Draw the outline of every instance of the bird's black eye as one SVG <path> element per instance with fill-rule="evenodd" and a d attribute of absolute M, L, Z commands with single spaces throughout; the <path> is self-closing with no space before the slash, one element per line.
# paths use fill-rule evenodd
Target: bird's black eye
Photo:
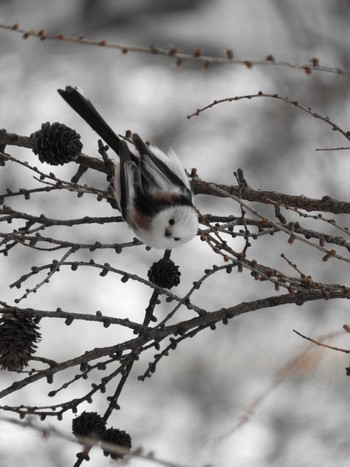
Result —
<path fill-rule="evenodd" d="M 181 239 L 178 237 L 174 237 L 175 242 L 176 241 L 179 241 Z"/>
<path fill-rule="evenodd" d="M 170 226 L 171 225 L 174 225 L 175 223 L 175 221 L 172 217 L 169 221 Z"/>

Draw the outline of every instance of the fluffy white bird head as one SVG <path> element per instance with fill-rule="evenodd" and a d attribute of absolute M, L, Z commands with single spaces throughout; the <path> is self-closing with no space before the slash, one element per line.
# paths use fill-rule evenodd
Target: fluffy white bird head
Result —
<path fill-rule="evenodd" d="M 172 249 L 182 245 L 194 238 L 198 230 L 198 219 L 196 211 L 193 206 L 176 206 L 161 210 L 158 214 L 156 214 L 145 228 L 132 228 L 140 240 L 147 245 L 159 249 Z"/>

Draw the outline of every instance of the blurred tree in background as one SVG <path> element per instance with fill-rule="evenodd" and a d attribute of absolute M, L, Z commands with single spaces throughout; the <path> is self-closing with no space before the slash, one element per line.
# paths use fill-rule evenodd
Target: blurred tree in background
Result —
<path fill-rule="evenodd" d="M 348 423 L 348 317 L 349 209 L 349 39 L 350 2 L 304 2 L 300 0 L 190 1 L 66 1 L 0 1 L 0 108 L 1 120 L 0 143 L 0 239 L 2 291 L 0 298 L 1 431 L 0 465 L 82 466 L 90 455 L 93 466 L 105 466 L 111 444 L 125 447 L 110 454 L 113 459 L 123 456 L 133 446 L 128 461 L 131 466 L 145 465 L 153 455 L 161 465 L 347 466 L 349 462 Z M 144 247 L 122 221 L 109 187 L 116 155 L 97 144 L 97 136 L 60 98 L 56 90 L 70 84 L 82 88 L 116 132 L 123 135 L 130 129 L 164 150 L 173 147 L 190 176 L 201 226 L 197 238 L 170 253 Z M 102 449 L 88 446 L 103 441 Z M 83 446 L 74 443 L 73 431 Z"/>

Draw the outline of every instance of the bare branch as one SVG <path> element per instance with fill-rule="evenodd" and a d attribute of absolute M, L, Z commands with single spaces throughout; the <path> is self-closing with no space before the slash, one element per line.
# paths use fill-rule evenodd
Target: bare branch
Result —
<path fill-rule="evenodd" d="M 192 53 L 183 53 L 178 46 L 172 46 L 167 49 L 152 46 L 148 47 L 140 46 L 133 46 L 111 43 L 104 39 L 98 40 L 88 39 L 81 35 L 77 36 L 71 36 L 63 33 L 57 34 L 51 34 L 45 30 L 23 29 L 16 23 L 11 25 L 0 24 L 0 28 L 21 34 L 24 39 L 31 37 L 35 37 L 42 41 L 49 40 L 71 43 L 88 46 L 94 46 L 118 50 L 123 54 L 132 53 L 140 53 L 150 55 L 158 55 L 176 62 L 177 66 L 181 66 L 185 62 L 193 62 L 201 65 L 206 70 L 212 65 L 220 65 L 243 66 L 249 69 L 259 66 L 278 67 L 290 68 L 300 70 L 311 76 L 314 71 L 345 75 L 350 75 L 349 70 L 344 70 L 340 68 L 320 65 L 318 60 L 312 59 L 306 63 L 295 63 L 275 60 L 270 54 L 263 60 L 241 59 L 237 59 L 233 57 L 232 49 L 227 48 L 225 56 L 210 56 L 204 55 L 199 47 L 196 47 Z"/>

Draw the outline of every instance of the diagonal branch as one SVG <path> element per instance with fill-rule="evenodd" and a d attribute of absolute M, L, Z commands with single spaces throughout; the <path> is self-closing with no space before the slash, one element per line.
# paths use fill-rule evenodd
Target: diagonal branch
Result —
<path fill-rule="evenodd" d="M 196 47 L 192 53 L 182 53 L 179 46 L 172 46 L 168 49 L 152 46 L 147 47 L 143 46 L 132 46 L 107 42 L 107 40 L 95 40 L 86 38 L 82 35 L 76 36 L 71 36 L 63 33 L 57 34 L 52 34 L 43 29 L 39 30 L 21 28 L 17 23 L 10 25 L 0 24 L 0 28 L 18 33 L 25 39 L 31 37 L 35 37 L 42 41 L 47 40 L 51 40 L 61 42 L 67 42 L 81 45 L 102 47 L 117 50 L 124 54 L 132 52 L 153 55 L 158 55 L 174 61 L 179 67 L 185 62 L 192 62 L 200 64 L 206 70 L 212 65 L 244 66 L 248 69 L 252 69 L 255 66 L 287 67 L 304 71 L 309 75 L 314 71 L 333 73 L 344 75 L 349 75 L 350 71 L 342 69 L 338 67 L 320 66 L 318 59 L 314 58 L 307 63 L 295 63 L 284 61 L 277 61 L 270 54 L 264 60 L 238 59 L 234 58 L 233 52 L 231 48 L 226 48 L 226 56 L 213 56 L 203 55 L 201 48 Z"/>

